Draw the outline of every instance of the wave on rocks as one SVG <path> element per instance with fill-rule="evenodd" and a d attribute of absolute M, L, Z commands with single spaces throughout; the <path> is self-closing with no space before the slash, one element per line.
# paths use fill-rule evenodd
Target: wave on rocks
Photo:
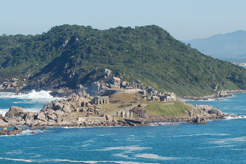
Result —
<path fill-rule="evenodd" d="M 27 99 L 38 100 L 42 102 L 43 101 L 49 101 L 57 99 L 60 99 L 58 98 L 54 98 L 51 94 L 50 96 L 51 91 L 43 91 L 45 90 L 38 91 L 32 90 L 31 92 L 27 93 L 17 93 L 19 94 L 11 93 L 0 93 L 0 98 L 10 98 L 23 99 Z"/>
<path fill-rule="evenodd" d="M 32 90 L 31 92 L 27 93 L 21 93 L 15 94 L 17 93 L 4 92 L 0 92 L 0 99 L 1 99 L 6 102 L 9 103 L 9 107 L 12 106 L 19 106 L 23 108 L 27 113 L 29 111 L 34 112 L 39 112 L 44 104 L 49 103 L 54 100 L 58 99 L 62 99 L 58 97 L 54 97 L 49 93 L 52 91 L 43 91 L 45 90 L 38 91 Z M 2 114 L 4 116 L 7 111 L 8 113 L 9 108 L 5 108 L 7 107 L 6 104 L 4 108 L 3 106 L 1 110 L 0 108 L 0 114 Z"/>
<path fill-rule="evenodd" d="M 235 119 L 246 119 L 246 116 L 241 116 L 243 115 L 238 116 L 228 115 L 230 116 L 226 116 L 227 121 L 228 120 Z"/>

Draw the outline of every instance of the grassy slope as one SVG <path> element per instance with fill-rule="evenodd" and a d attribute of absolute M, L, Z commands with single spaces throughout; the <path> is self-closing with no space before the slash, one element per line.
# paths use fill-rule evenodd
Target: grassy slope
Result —
<path fill-rule="evenodd" d="M 98 105 L 102 107 L 104 112 L 108 114 L 112 114 L 113 113 L 124 109 L 131 106 L 125 106 L 130 104 L 134 105 L 141 104 L 149 104 L 145 107 L 141 107 L 141 109 L 146 110 L 149 116 L 176 116 L 180 117 L 187 116 L 187 115 L 192 108 L 193 106 L 190 104 L 185 104 L 182 102 L 178 101 L 170 102 L 166 103 L 157 101 L 149 101 L 142 99 L 140 94 L 136 93 L 137 94 L 127 93 L 117 93 L 110 96 L 110 103 L 108 104 Z M 140 101 L 136 100 L 140 98 Z M 174 103 L 171 106 L 170 103 Z"/>
<path fill-rule="evenodd" d="M 175 116 L 182 117 L 187 116 L 187 115 L 192 108 L 193 106 L 190 104 L 184 104 L 183 102 L 177 101 L 165 103 L 156 101 L 153 101 L 148 103 L 148 106 L 146 106 L 146 110 L 149 116 Z"/>

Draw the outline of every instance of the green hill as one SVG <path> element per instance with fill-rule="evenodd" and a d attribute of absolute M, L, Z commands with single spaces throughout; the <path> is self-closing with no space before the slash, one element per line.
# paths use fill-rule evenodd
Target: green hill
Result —
<path fill-rule="evenodd" d="M 53 86 L 67 86 L 73 88 L 78 84 L 88 85 L 96 80 L 102 79 L 103 72 L 105 68 L 111 69 L 116 76 L 120 76 L 129 81 L 134 81 L 139 80 L 145 85 L 149 85 L 160 91 L 172 91 L 180 95 L 193 95 L 200 96 L 213 93 L 213 89 L 217 84 L 219 89 L 246 89 L 246 70 L 242 67 L 207 56 L 175 39 L 167 32 L 161 28 L 155 25 L 131 28 L 129 27 L 119 27 L 106 30 L 100 30 L 94 29 L 89 26 L 65 25 L 51 28 L 47 33 L 33 36 L 30 35 L 0 36 L 0 81 L 14 77 L 23 78 L 29 74 L 31 75 L 27 81 L 29 88 L 36 88 Z"/>

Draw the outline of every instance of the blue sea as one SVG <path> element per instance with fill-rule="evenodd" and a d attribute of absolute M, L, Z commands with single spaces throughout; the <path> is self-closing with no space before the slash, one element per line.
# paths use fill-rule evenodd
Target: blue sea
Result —
<path fill-rule="evenodd" d="M 179 163 L 246 163 L 246 119 L 229 119 L 221 121 L 210 121 L 206 124 L 197 125 L 199 124 L 180 123 L 172 125 L 137 127 L 105 127 L 83 128 L 52 128 L 41 131 L 37 131 L 35 135 L 30 131 L 26 131 L 20 135 L 16 136 L 0 136 L 0 163 L 75 163 L 98 164 L 105 163 L 120 164 Z M 54 98 L 44 91 L 40 92 L 33 92 L 26 95 L 16 95 L 4 93 L 0 93 L 0 110 L 3 115 L 9 107 L 13 105 L 20 106 L 29 111 L 39 111 L 45 103 L 51 102 Z M 235 94 L 234 97 L 223 99 L 219 101 L 186 101 L 186 103 L 197 104 L 210 104 L 228 114 L 235 114 L 246 115 L 246 93 Z"/>

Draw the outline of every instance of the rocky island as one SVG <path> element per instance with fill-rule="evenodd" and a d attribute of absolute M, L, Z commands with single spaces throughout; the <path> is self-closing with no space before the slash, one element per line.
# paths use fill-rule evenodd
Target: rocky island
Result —
<path fill-rule="evenodd" d="M 23 94 L 28 93 L 31 89 L 52 91 L 51 96 L 64 97 L 64 99 L 54 101 L 44 106 L 38 113 L 26 112 L 20 107 L 12 106 L 5 116 L 0 117 L 0 126 L 5 127 L 11 126 L 16 127 L 9 132 L 4 128 L 1 134 L 12 134 L 13 130 L 17 133 L 21 130 L 16 126 L 41 127 L 51 126 L 56 127 L 79 126 L 141 126 L 153 122 L 178 122 L 205 123 L 209 120 L 225 119 L 226 115 L 219 110 L 209 106 L 193 106 L 185 103 L 184 99 L 203 100 L 213 98 L 217 99 L 230 96 L 230 90 L 246 90 L 246 70 L 242 67 L 207 56 L 177 40 L 166 31 L 156 25 L 137 27 L 120 27 L 103 30 L 94 29 L 90 26 L 64 25 L 53 27 L 46 33 L 34 36 L 30 35 L 0 36 L 0 92 L 8 91 Z"/>
<path fill-rule="evenodd" d="M 195 106 L 185 103 L 185 101 L 174 94 L 169 92 L 159 92 L 151 87 L 145 87 L 139 84 L 135 85 L 125 81 L 121 81 L 121 79 L 113 76 L 107 83 L 100 82 L 96 82 L 89 88 L 80 87 L 80 88 L 73 92 L 67 97 L 63 99 L 53 101 L 45 105 L 39 113 L 29 112 L 25 112 L 24 109 L 16 106 L 11 107 L 4 117 L 0 116 L 0 127 L 4 127 L 0 134 L 3 135 L 11 135 L 20 133 L 22 130 L 18 126 L 27 126 L 31 128 L 45 128 L 50 126 L 55 127 L 89 127 L 112 126 L 145 126 L 150 123 L 161 122 L 181 122 L 196 123 L 200 124 L 207 123 L 207 120 L 219 120 L 226 119 L 226 115 L 221 112 L 220 110 L 207 105 L 199 105 Z M 14 127 L 13 131 L 5 129 L 10 126 Z M 61 87 L 56 93 L 64 93 Z M 91 96 L 87 91 L 96 95 L 98 96 Z M 104 75 L 108 72 L 107 68 Z"/>

